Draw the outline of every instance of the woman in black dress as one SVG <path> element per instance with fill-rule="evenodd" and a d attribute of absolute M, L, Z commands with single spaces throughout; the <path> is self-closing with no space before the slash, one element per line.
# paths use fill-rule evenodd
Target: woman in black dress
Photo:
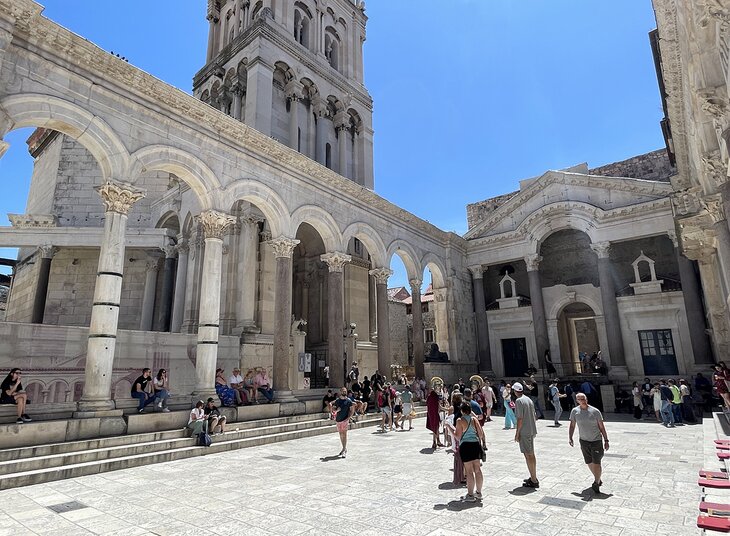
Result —
<path fill-rule="evenodd" d="M 18 368 L 13 368 L 0 386 L 0 404 L 13 404 L 17 406 L 17 413 L 18 417 L 16 422 L 19 424 L 33 420 L 25 414 L 25 408 L 27 401 L 27 395 L 23 388 L 21 381 L 22 371 Z"/>

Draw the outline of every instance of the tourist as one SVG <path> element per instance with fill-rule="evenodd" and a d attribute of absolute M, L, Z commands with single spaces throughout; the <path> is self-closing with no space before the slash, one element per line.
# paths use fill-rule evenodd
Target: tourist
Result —
<path fill-rule="evenodd" d="M 642 416 L 643 410 L 643 402 L 642 389 L 639 387 L 638 382 L 633 382 L 632 388 L 632 392 L 634 413 L 634 419 L 640 420 Z"/>
<path fill-rule="evenodd" d="M 167 376 L 167 371 L 164 369 L 160 369 L 153 381 L 153 385 L 156 407 L 163 412 L 168 412 L 170 411 L 167 405 L 167 400 L 170 396 L 169 391 L 169 384 Z"/>
<path fill-rule="evenodd" d="M 679 379 L 679 386 L 681 398 L 681 410 L 683 419 L 690 423 L 697 423 L 694 412 L 691 391 L 687 382 L 685 379 Z"/>
<path fill-rule="evenodd" d="M 141 375 L 135 381 L 132 386 L 131 392 L 131 396 L 139 400 L 137 411 L 142 414 L 146 406 L 154 402 L 155 397 L 152 388 L 151 370 L 148 368 L 144 368 Z"/>
<path fill-rule="evenodd" d="M 554 408 L 554 425 L 557 427 L 561 426 L 561 423 L 559 422 L 562 411 L 561 398 L 565 398 L 567 396 L 565 394 L 561 394 L 559 388 L 557 379 L 552 381 L 549 387 L 549 394 L 551 402 Z"/>
<path fill-rule="evenodd" d="M 523 481 L 523 486 L 530 488 L 539 488 L 539 481 L 536 474 L 536 458 L 534 450 L 534 439 L 537 434 L 536 418 L 535 409 L 531 399 L 523 394 L 523 386 L 518 382 L 512 385 L 512 390 L 516 397 L 515 404 L 515 414 L 517 421 L 517 426 L 514 440 L 519 443 L 520 449 L 525 458 L 530 477 Z"/>
<path fill-rule="evenodd" d="M 386 384 L 380 392 L 380 400 L 379 405 L 381 412 L 381 431 L 386 433 L 386 427 L 393 431 L 392 415 L 393 405 L 393 401 L 389 384 Z"/>
<path fill-rule="evenodd" d="M 588 400 L 585 394 L 579 393 L 576 397 L 580 406 L 572 409 L 570 416 L 569 439 L 570 447 L 574 446 L 573 437 L 574 431 L 577 423 L 579 434 L 579 440 L 584 460 L 594 477 L 594 481 L 591 487 L 595 493 L 600 493 L 602 470 L 601 461 L 605 451 L 609 450 L 609 442 L 601 412 L 596 408 L 588 404 Z"/>
<path fill-rule="evenodd" d="M 232 374 L 229 378 L 228 381 L 229 386 L 238 393 L 239 396 L 237 398 L 241 400 L 241 404 L 245 404 L 250 402 L 248 397 L 248 393 L 244 383 L 244 379 L 241 375 L 241 370 L 237 367 L 233 369 Z"/>
<path fill-rule="evenodd" d="M 589 402 L 595 403 L 595 399 L 597 395 L 597 390 L 587 378 L 581 385 L 579 391 L 585 394 L 588 398 Z M 577 392 L 576 395 L 576 405 L 578 405 L 577 398 Z"/>
<path fill-rule="evenodd" d="M 526 371 L 525 376 L 527 377 L 531 377 L 537 374 L 538 370 L 535 366 L 534 364 L 530 363 Z"/>
<path fill-rule="evenodd" d="M 516 426 L 517 422 L 514 411 L 515 403 L 512 399 L 512 389 L 510 384 L 506 383 L 502 391 L 503 404 L 505 409 L 505 420 L 504 429 L 507 430 L 511 429 Z"/>
<path fill-rule="evenodd" d="M 407 419 L 409 424 L 409 431 L 413 429 L 412 423 L 414 416 L 415 412 L 413 410 L 413 397 L 410 386 L 407 385 L 401 395 L 402 406 L 404 419 Z M 403 427 L 401 424 L 401 430 Z"/>
<path fill-rule="evenodd" d="M 471 388 L 466 388 L 463 393 L 463 397 L 465 402 L 469 403 L 472 409 L 472 414 L 479 419 L 483 414 L 482 410 L 478 403 L 473 398 L 473 392 Z"/>
<path fill-rule="evenodd" d="M 674 394 L 669 386 L 668 386 L 666 381 L 662 379 L 660 383 L 661 412 L 663 425 L 667 427 L 675 427 L 674 414 L 672 407 Z"/>
<path fill-rule="evenodd" d="M 400 396 L 396 395 L 393 399 L 393 414 L 392 416 L 393 424 L 396 430 L 399 428 L 403 429 L 403 425 L 401 421 L 403 415 L 402 400 Z"/>
<path fill-rule="evenodd" d="M 726 408 L 730 408 L 730 396 L 727 384 L 727 376 L 724 367 L 719 363 L 714 365 L 713 382 L 717 394 L 720 395 Z"/>
<path fill-rule="evenodd" d="M 370 379 L 366 377 L 362 383 L 362 387 L 361 391 L 362 395 L 362 400 L 367 404 L 369 403 L 371 394 L 372 392 Z"/>
<path fill-rule="evenodd" d="M 456 389 L 451 396 L 451 403 L 448 411 L 449 415 L 444 422 L 449 422 L 449 432 L 451 436 L 453 447 L 453 456 L 454 454 L 452 483 L 455 487 L 466 483 L 465 469 L 459 453 L 459 442 L 456 436 L 456 424 L 462 415 L 461 409 L 463 402 L 461 393 Z M 445 426 L 445 434 L 448 428 Z"/>
<path fill-rule="evenodd" d="M 351 368 L 351 369 L 348 375 L 348 379 L 352 382 L 357 382 L 359 379 L 359 369 L 357 363 L 358 362 L 353 362 Z"/>
<path fill-rule="evenodd" d="M 456 422 L 456 429 L 455 436 L 459 443 L 458 451 L 463 464 L 467 482 L 467 495 L 460 498 L 466 502 L 475 502 L 482 499 L 482 492 L 483 477 L 481 469 L 482 452 L 486 450 L 486 443 L 483 430 L 477 419 L 472 414 L 472 405 L 465 401 L 461 406 L 461 417 Z"/>
<path fill-rule="evenodd" d="M 549 349 L 545 349 L 544 358 L 545 363 L 546 371 L 548 375 L 556 375 L 556 370 L 554 364 L 551 358 L 551 354 Z"/>
<path fill-rule="evenodd" d="M 671 408 L 672 408 L 673 415 L 675 424 L 683 425 L 682 412 L 682 402 L 681 391 L 674 379 L 668 379 L 668 386 L 672 391 L 673 395 Z"/>
<path fill-rule="evenodd" d="M 576 396 L 576 390 L 573 385 L 569 380 L 565 385 L 564 390 L 565 395 L 566 393 L 566 401 L 569 409 L 571 409 L 577 405 Z"/>
<path fill-rule="evenodd" d="M 463 394 L 465 391 L 466 387 L 464 382 L 462 378 L 459 378 L 458 383 L 458 388 L 459 392 Z"/>
<path fill-rule="evenodd" d="M 646 377 L 643 382 L 641 386 L 642 396 L 643 407 L 647 410 L 646 415 L 651 417 L 653 408 L 653 395 L 652 393 L 653 385 L 648 377 Z"/>
<path fill-rule="evenodd" d="M 215 406 L 213 398 L 208 398 L 204 409 L 204 413 L 208 420 L 208 430 L 211 435 L 221 434 L 225 433 L 226 417 L 220 413 L 219 409 Z"/>
<path fill-rule="evenodd" d="M 544 414 L 541 407 L 539 400 L 539 391 L 537 383 L 532 376 L 525 382 L 524 388 L 527 394 L 535 407 L 536 413 L 538 419 L 544 419 Z"/>
<path fill-rule="evenodd" d="M 351 381 L 350 388 L 354 396 L 354 400 L 360 400 L 361 398 L 362 386 L 359 381 L 358 379 L 355 379 Z"/>
<path fill-rule="evenodd" d="M 224 368 L 216 368 L 215 387 L 216 392 L 223 406 L 229 406 L 240 405 L 241 403 L 240 393 L 229 386 L 224 376 Z"/>
<path fill-rule="evenodd" d="M 369 380 L 371 380 L 372 388 L 375 389 L 375 385 L 378 384 L 382 387 L 384 382 L 383 379 L 378 370 L 376 370 Z"/>
<path fill-rule="evenodd" d="M 440 441 L 440 422 L 439 409 L 440 405 L 439 396 L 434 388 L 432 387 L 426 400 L 427 411 L 426 428 L 431 431 L 433 436 L 432 445 L 432 449 L 443 446 Z"/>
<path fill-rule="evenodd" d="M 203 408 L 205 404 L 202 400 L 196 402 L 195 407 L 191 410 L 188 423 L 185 427 L 192 432 L 192 437 L 196 437 L 201 433 L 205 432 L 206 430 L 207 419 Z"/>
<path fill-rule="evenodd" d="M 251 369 L 249 369 L 244 377 L 243 386 L 246 391 L 247 395 L 247 400 L 250 402 L 257 403 L 257 390 L 254 383 L 255 372 Z"/>
<path fill-rule="evenodd" d="M 625 409 L 627 413 L 631 413 L 633 410 L 632 395 L 628 392 L 623 387 L 619 387 L 618 391 L 615 395 L 615 409 L 616 413 L 621 413 Z"/>
<path fill-rule="evenodd" d="M 33 421 L 25 412 L 25 408 L 27 403 L 27 395 L 23 388 L 21 381 L 22 371 L 18 368 L 13 368 L 0 385 L 0 404 L 12 404 L 17 406 L 17 418 L 16 423 L 21 424 L 27 422 Z"/>
<path fill-rule="evenodd" d="M 661 413 L 661 408 L 662 404 L 661 399 L 661 391 L 659 382 L 655 382 L 650 392 L 652 399 L 652 406 L 654 410 L 655 417 L 657 422 L 662 422 Z"/>
<path fill-rule="evenodd" d="M 485 379 L 485 383 L 482 389 L 482 394 L 484 402 L 485 418 L 485 422 L 491 422 L 491 416 L 495 401 L 495 394 L 493 390 L 489 381 Z"/>
<path fill-rule="evenodd" d="M 697 373 L 694 379 L 695 394 L 699 393 L 703 400 L 703 405 L 705 410 L 711 410 L 712 402 L 712 384 L 708 378 L 701 373 Z"/>
<path fill-rule="evenodd" d="M 323 406 L 322 410 L 330 416 L 330 420 L 334 418 L 334 411 L 332 406 L 332 402 L 334 402 L 337 397 L 333 393 L 331 389 L 328 389 L 326 394 L 324 396 L 322 402 Z"/>
<path fill-rule="evenodd" d="M 274 392 L 272 383 L 265 368 L 260 368 L 254 378 L 254 386 L 259 393 L 263 394 L 269 404 L 274 400 Z"/>
<path fill-rule="evenodd" d="M 338 455 L 340 457 L 345 458 L 347 453 L 347 436 L 348 426 L 355 409 L 354 406 L 354 401 L 347 396 L 347 389 L 343 387 L 339 391 L 339 396 L 333 403 L 336 413 L 335 419 L 337 428 L 342 446 L 342 449 Z"/>

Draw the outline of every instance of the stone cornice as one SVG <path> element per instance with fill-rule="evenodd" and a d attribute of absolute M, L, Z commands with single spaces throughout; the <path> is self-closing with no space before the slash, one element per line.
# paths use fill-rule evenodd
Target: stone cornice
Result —
<path fill-rule="evenodd" d="M 560 184 L 568 186 L 577 186 L 635 193 L 640 195 L 655 196 L 668 199 L 673 190 L 671 184 L 661 182 L 627 178 L 615 178 L 556 171 L 548 171 L 491 213 L 489 217 L 479 223 L 463 236 L 470 241 L 504 220 L 509 214 L 532 198 L 538 195 L 549 186 L 555 184 Z M 643 204 L 639 204 L 610 210 L 607 213 Z M 529 214 L 518 227 L 530 218 Z M 575 201 L 565 201 L 562 203 L 572 203 Z"/>
<path fill-rule="evenodd" d="M 329 194 L 334 191 L 346 200 L 360 206 L 368 206 L 372 212 L 388 221 L 406 226 L 425 239 L 443 246 L 450 244 L 465 249 L 461 240 L 455 240 L 446 232 L 391 203 L 369 190 L 229 116 L 188 94 L 111 55 L 92 43 L 41 16 L 37 16 L 40 10 L 38 4 L 29 0 L 0 0 L 0 23 L 6 13 L 17 13 L 18 17 L 14 22 L 17 31 L 47 58 L 74 57 L 78 66 L 88 71 L 83 74 L 91 79 L 103 80 L 106 90 L 119 92 L 129 99 L 142 98 L 148 110 L 161 110 L 169 120 L 190 129 L 199 138 L 201 134 L 260 160 L 273 167 L 284 167 L 293 175 L 314 187 Z"/>

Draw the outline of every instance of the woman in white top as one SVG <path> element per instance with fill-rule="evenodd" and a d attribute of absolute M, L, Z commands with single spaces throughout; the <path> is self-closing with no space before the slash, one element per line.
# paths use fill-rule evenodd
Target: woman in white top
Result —
<path fill-rule="evenodd" d="M 192 431 L 192 436 L 195 437 L 201 432 L 205 431 L 206 417 L 204 411 L 204 402 L 200 399 L 196 404 L 195 408 L 191 410 L 188 423 L 186 427 Z"/>
<path fill-rule="evenodd" d="M 657 422 L 662 422 L 660 413 L 661 409 L 661 398 L 660 383 L 656 382 L 650 392 L 653 398 L 653 406 Z"/>
<path fill-rule="evenodd" d="M 641 419 L 643 409 L 642 392 L 637 382 L 633 382 L 632 391 L 633 398 L 634 416 L 637 419 Z"/>
<path fill-rule="evenodd" d="M 167 407 L 167 400 L 170 396 L 169 391 L 169 387 L 166 369 L 160 369 L 157 375 L 153 380 L 153 384 L 155 396 L 155 408 L 160 410 L 163 412 L 167 412 L 171 411 Z"/>

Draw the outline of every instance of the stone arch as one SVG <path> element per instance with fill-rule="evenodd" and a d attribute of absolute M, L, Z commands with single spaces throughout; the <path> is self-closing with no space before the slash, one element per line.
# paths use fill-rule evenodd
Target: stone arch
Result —
<path fill-rule="evenodd" d="M 188 212 L 185 217 L 184 221 L 181 228 L 181 232 L 186 239 L 191 237 L 195 222 L 193 214 L 190 212 Z"/>
<path fill-rule="evenodd" d="M 179 233 L 182 229 L 179 216 L 177 212 L 170 210 L 161 216 L 155 226 L 157 228 L 166 228 L 170 229 L 175 230 Z"/>
<path fill-rule="evenodd" d="M 446 287 L 447 285 L 447 272 L 441 260 L 436 255 L 429 251 L 421 260 L 421 273 L 427 268 L 431 271 L 433 287 L 434 289 Z"/>
<path fill-rule="evenodd" d="M 421 279 L 423 271 L 418 262 L 419 256 L 413 248 L 405 241 L 398 239 L 391 242 L 387 250 L 386 257 L 386 267 L 390 266 L 393 255 L 398 255 L 406 268 L 407 274 L 409 279 Z"/>
<path fill-rule="evenodd" d="M 48 398 L 48 403 L 61 403 L 65 402 L 66 398 L 66 392 L 69 391 L 69 386 L 67 382 L 59 379 L 54 381 L 49 384 L 46 390 L 49 391 Z"/>
<path fill-rule="evenodd" d="M 599 208 L 582 202 L 561 202 L 547 205 L 531 213 L 517 228 L 517 233 L 526 235 L 530 237 L 530 253 L 538 253 L 542 242 L 550 235 L 557 231 L 567 229 L 574 229 L 583 232 L 589 236 L 592 243 L 597 241 L 596 231 L 600 220 L 604 212 Z"/>
<path fill-rule="evenodd" d="M 581 303 L 590 307 L 597 316 L 603 316 L 603 311 L 602 304 L 589 296 L 579 292 L 574 295 L 564 295 L 554 303 L 548 312 L 546 319 L 553 320 L 558 318 L 563 309 L 573 303 Z"/>
<path fill-rule="evenodd" d="M 42 402 L 42 391 L 46 390 L 43 382 L 39 380 L 34 380 L 24 387 L 27 394 L 28 398 L 32 403 L 37 404 Z"/>
<path fill-rule="evenodd" d="M 343 232 L 342 251 L 345 251 L 351 238 L 356 238 L 364 244 L 370 254 L 371 260 L 374 266 L 384 266 L 387 254 L 385 245 L 378 233 L 368 224 L 361 222 L 356 222 L 349 225 Z"/>
<path fill-rule="evenodd" d="M 264 215 L 274 238 L 289 232 L 290 226 L 289 210 L 282 198 L 272 189 L 255 180 L 247 179 L 241 179 L 235 181 L 229 186 L 221 191 L 221 206 L 231 207 L 237 201 L 242 200 L 253 203 Z"/>
<path fill-rule="evenodd" d="M 337 251 L 343 243 L 343 237 L 336 222 L 329 212 L 315 205 L 304 205 L 295 210 L 291 217 L 290 230 L 290 236 L 294 236 L 302 223 L 307 223 L 317 230 L 323 241 L 327 252 Z"/>
<path fill-rule="evenodd" d="M 174 174 L 188 184 L 195 193 L 204 210 L 215 208 L 213 200 L 212 192 L 219 189 L 221 185 L 218 179 L 211 169 L 202 161 L 195 156 L 185 151 L 173 147 L 161 145 L 151 145 L 138 150 L 132 156 L 133 165 L 129 175 L 135 181 L 144 171 L 164 171 Z"/>
<path fill-rule="evenodd" d="M 99 117 L 71 102 L 55 97 L 36 94 L 24 94 L 4 98 L 0 103 L 0 108 L 9 118 L 8 122 L 0 123 L 0 139 L 11 130 L 26 127 L 40 127 L 64 133 L 73 138 L 82 145 L 94 156 L 100 167 L 103 180 L 126 180 L 129 163 L 129 154 L 125 146 L 111 127 Z"/>

